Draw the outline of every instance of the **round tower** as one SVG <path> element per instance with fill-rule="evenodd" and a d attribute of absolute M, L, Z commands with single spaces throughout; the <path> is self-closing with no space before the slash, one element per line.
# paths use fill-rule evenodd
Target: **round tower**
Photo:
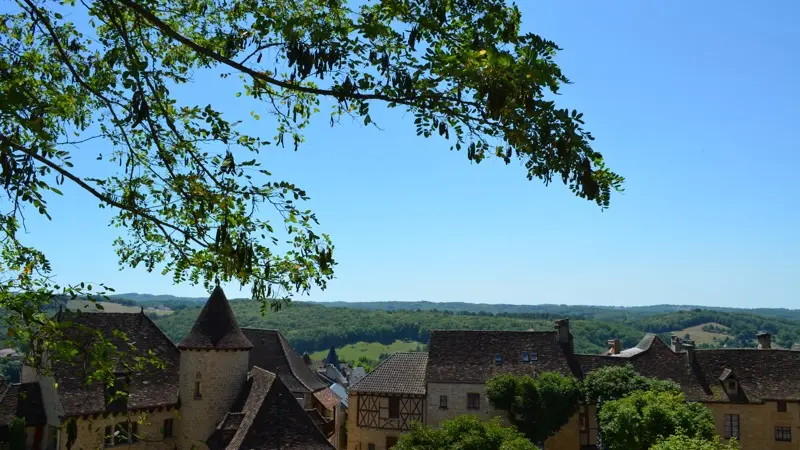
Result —
<path fill-rule="evenodd" d="M 188 335 L 177 346 L 181 350 L 179 380 L 180 415 L 178 441 L 180 450 L 199 449 L 207 449 L 206 441 L 242 391 L 246 383 L 249 359 L 249 351 L 253 346 L 239 328 L 229 303 L 220 287 L 216 286 Z"/>

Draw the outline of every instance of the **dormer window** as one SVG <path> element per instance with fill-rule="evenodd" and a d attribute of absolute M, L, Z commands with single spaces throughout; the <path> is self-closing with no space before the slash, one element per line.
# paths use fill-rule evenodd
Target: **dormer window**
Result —
<path fill-rule="evenodd" d="M 736 391 L 737 389 L 737 385 L 736 380 L 729 379 L 728 381 L 727 379 L 728 390 L 731 391 Z"/>
<path fill-rule="evenodd" d="M 501 355 L 498 353 L 499 354 L 495 354 L 495 364 L 499 365 L 503 363 L 503 359 Z"/>
<path fill-rule="evenodd" d="M 522 363 L 523 361 L 525 363 L 530 362 L 530 356 L 528 352 L 522 352 Z"/>

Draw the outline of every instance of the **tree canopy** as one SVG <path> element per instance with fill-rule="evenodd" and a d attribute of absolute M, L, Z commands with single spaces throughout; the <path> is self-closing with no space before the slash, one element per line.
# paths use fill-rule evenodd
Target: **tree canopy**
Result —
<path fill-rule="evenodd" d="M 710 440 L 695 437 L 691 438 L 681 434 L 671 436 L 652 446 L 649 450 L 739 450 L 738 440 L 732 439 L 724 443 L 721 442 L 718 436 L 714 436 L 714 438 Z"/>
<path fill-rule="evenodd" d="M 583 387 L 587 403 L 598 405 L 599 410 L 608 401 L 618 400 L 636 391 L 647 391 L 680 393 L 680 386 L 671 381 L 645 377 L 635 371 L 632 365 L 627 364 L 619 366 L 606 366 L 589 372 L 583 380 Z"/>
<path fill-rule="evenodd" d="M 208 287 L 217 279 L 252 286 L 252 297 L 276 309 L 291 293 L 326 287 L 336 265 L 331 238 L 319 230 L 317 216 L 302 205 L 310 196 L 299 186 L 274 176 L 262 163 L 260 153 L 273 146 L 299 148 L 305 128 L 320 115 L 333 126 L 346 116 L 374 125 L 373 107 L 399 108 L 413 116 L 417 136 L 440 138 L 452 150 L 463 150 L 475 164 L 492 155 L 508 163 L 516 159 L 526 168 L 528 179 L 561 180 L 578 196 L 606 207 L 624 179 L 606 168 L 579 111 L 558 107 L 551 96 L 569 81 L 553 59 L 560 47 L 539 35 L 521 31 L 521 11 L 501 0 L 382 0 L 349 6 L 344 0 L 17 0 L 0 17 L 0 168 L 7 201 L 0 223 L 3 280 L 0 301 L 11 337 L 23 342 L 36 340 L 32 353 L 48 351 L 52 358 L 66 357 L 77 348 L 52 344 L 68 342 L 58 324 L 39 312 L 55 293 L 103 295 L 107 287 L 76 281 L 66 287 L 54 285 L 47 256 L 21 236 L 27 213 L 50 217 L 49 201 L 60 201 L 61 185 L 69 182 L 115 213 L 110 223 L 121 231 L 114 245 L 121 265 L 160 271 L 177 282 L 201 283 Z M 201 71 L 240 84 L 229 93 L 259 106 L 244 118 L 199 99 L 175 94 Z M 270 122 L 257 136 L 244 131 L 241 122 L 257 123 L 263 114 Z M 95 162 L 71 156 L 99 147 Z"/>
<path fill-rule="evenodd" d="M 401 436 L 394 448 L 396 450 L 534 450 L 538 448 L 513 427 L 503 427 L 497 418 L 490 421 L 481 421 L 478 417 L 471 415 L 462 415 L 448 421 L 444 421 L 441 426 L 436 428 L 426 425 L 417 423 L 412 427 L 411 431 Z"/>
<path fill-rule="evenodd" d="M 535 378 L 528 376 L 517 376 L 509 374 L 497 375 L 486 382 L 486 394 L 491 404 L 496 408 L 506 411 L 509 422 L 517 428 L 525 437 L 534 442 L 543 442 L 568 423 L 569 419 L 577 410 L 581 394 L 580 384 L 575 378 L 561 375 L 555 372 L 543 372 Z"/>
<path fill-rule="evenodd" d="M 689 438 L 705 441 L 713 441 L 715 430 L 713 413 L 700 403 L 686 402 L 682 393 L 659 391 L 636 391 L 620 399 L 606 402 L 598 414 L 598 421 L 602 435 L 602 445 L 611 450 L 647 450 L 656 444 L 674 435 L 683 435 Z"/>

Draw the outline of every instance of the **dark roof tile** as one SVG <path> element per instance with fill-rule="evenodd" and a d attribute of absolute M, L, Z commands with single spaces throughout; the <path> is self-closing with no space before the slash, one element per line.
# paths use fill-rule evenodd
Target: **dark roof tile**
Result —
<path fill-rule="evenodd" d="M 219 424 L 216 431 L 208 440 L 209 448 L 213 450 L 236 450 L 240 449 L 257 450 L 275 449 L 298 450 L 335 450 L 279 377 L 272 373 L 255 366 L 249 373 L 246 386 L 231 410 Z M 229 443 L 225 441 L 225 431 L 234 433 Z"/>
<path fill-rule="evenodd" d="M 177 346 L 181 349 L 201 349 L 248 350 L 253 347 L 251 343 L 242 332 L 239 327 L 229 303 L 221 287 L 216 286 L 189 333 Z"/>
<path fill-rule="evenodd" d="M 570 354 L 568 346 L 561 345 L 558 341 L 558 332 L 528 331 L 433 331 L 430 338 L 427 382 L 448 382 L 483 383 L 494 375 L 501 373 L 527 374 L 532 376 L 538 372 L 554 371 L 566 374 L 576 375 L 577 366 L 573 366 L 574 359 Z M 529 362 L 523 362 L 523 352 L 528 352 Z M 494 358 L 498 355 L 503 359 L 499 365 Z"/>
<path fill-rule="evenodd" d="M 47 421 L 40 388 L 38 381 L 33 383 L 24 383 L 4 384 L 0 383 L 0 427 L 8 426 L 14 417 L 21 417 L 25 419 L 28 426 L 44 425 Z"/>
<path fill-rule="evenodd" d="M 247 328 L 242 328 L 244 335 L 254 344 L 249 356 L 249 363 L 250 367 L 256 366 L 277 374 L 292 392 L 301 392 L 305 393 L 314 392 L 327 387 L 305 363 L 297 353 L 279 332 L 275 330 L 270 330 Z"/>
<path fill-rule="evenodd" d="M 424 352 L 397 352 L 382 362 L 369 373 L 349 388 L 349 392 L 402 394 L 417 395 L 426 395 L 426 381 L 425 374 L 429 359 L 429 354 Z"/>
<path fill-rule="evenodd" d="M 111 336 L 114 329 L 124 333 L 135 347 L 139 356 L 146 356 L 148 351 L 152 351 L 166 365 L 163 369 L 150 366 L 143 372 L 130 374 L 129 394 L 127 400 L 127 409 L 136 409 L 174 405 L 178 403 L 178 375 L 180 359 L 180 352 L 165 334 L 143 313 L 108 313 L 104 312 L 92 313 L 65 311 L 59 314 L 59 320 L 72 322 L 74 326 L 65 331 L 72 338 L 86 343 L 86 348 L 90 348 L 93 337 L 90 330 L 100 331 L 103 336 Z M 54 377 L 58 385 L 58 394 L 66 416 L 71 416 L 109 411 L 105 387 L 98 382 L 87 386 L 85 382 L 91 369 L 84 366 L 85 357 L 79 355 L 71 362 L 60 361 L 53 364 Z M 123 341 L 114 339 L 117 346 L 123 345 Z"/>

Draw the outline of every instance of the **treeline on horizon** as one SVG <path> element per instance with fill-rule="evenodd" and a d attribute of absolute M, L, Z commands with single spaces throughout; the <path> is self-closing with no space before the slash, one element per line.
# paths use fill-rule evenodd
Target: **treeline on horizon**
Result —
<path fill-rule="evenodd" d="M 552 330 L 554 319 L 569 317 L 577 351 L 583 353 L 600 353 L 607 350 L 607 339 L 621 338 L 624 347 L 632 347 L 647 333 L 658 333 L 667 343 L 672 332 L 699 325 L 717 323 L 729 328 L 727 337 L 718 343 L 733 347 L 755 347 L 757 332 L 764 331 L 772 333 L 774 343 L 787 348 L 800 340 L 800 322 L 790 319 L 763 316 L 747 312 L 731 312 L 697 309 L 668 312 L 644 312 L 640 310 L 553 305 L 557 310 L 524 313 L 428 309 L 376 308 L 328 306 L 320 303 L 296 302 L 278 312 L 261 313 L 261 304 L 246 300 L 233 300 L 231 305 L 241 326 L 279 330 L 299 352 L 312 352 L 359 342 L 377 342 L 388 345 L 397 340 L 416 341 L 428 344 L 431 330 L 465 329 L 482 330 Z M 190 330 L 202 305 L 195 302 L 181 303 L 172 315 L 164 316 L 152 316 L 169 337 L 177 342 Z M 704 343 L 700 348 L 712 346 Z"/>

